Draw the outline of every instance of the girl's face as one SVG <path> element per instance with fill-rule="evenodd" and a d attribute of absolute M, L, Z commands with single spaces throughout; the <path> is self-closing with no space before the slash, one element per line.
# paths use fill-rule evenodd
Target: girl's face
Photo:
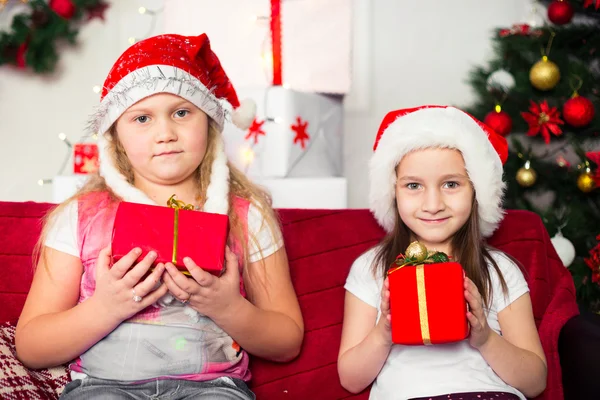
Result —
<path fill-rule="evenodd" d="M 413 240 L 419 240 L 430 250 L 442 251 L 452 255 L 451 242 L 452 237 L 467 221 L 472 210 L 474 192 L 466 171 L 464 161 L 460 152 L 453 149 L 429 148 L 412 152 L 404 156 L 397 168 L 396 196 L 399 215 L 402 220 L 414 235 Z"/>
<path fill-rule="evenodd" d="M 136 187 L 149 183 L 168 186 L 180 184 L 193 178 L 193 174 L 204 158 L 207 148 L 208 126 L 208 116 L 193 104 L 182 98 L 172 94 L 161 93 L 143 99 L 126 110 L 116 122 L 116 131 L 119 139 L 133 168 Z"/>

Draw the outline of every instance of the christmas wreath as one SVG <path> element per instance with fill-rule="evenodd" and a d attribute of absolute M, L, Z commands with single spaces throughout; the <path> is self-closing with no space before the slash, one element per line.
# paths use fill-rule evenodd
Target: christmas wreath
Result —
<path fill-rule="evenodd" d="M 12 64 L 22 69 L 30 68 L 37 73 L 47 73 L 53 71 L 59 58 L 57 47 L 62 41 L 74 45 L 82 23 L 97 18 L 104 20 L 104 13 L 109 5 L 101 0 L 18 0 L 27 4 L 26 11 L 14 16 L 8 32 L 0 32 L 0 65 Z M 11 0 L 0 0 L 0 7 L 5 7 Z"/>

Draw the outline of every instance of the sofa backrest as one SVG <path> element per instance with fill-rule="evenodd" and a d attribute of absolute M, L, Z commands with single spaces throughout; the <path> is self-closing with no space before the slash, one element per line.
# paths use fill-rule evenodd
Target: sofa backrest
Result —
<path fill-rule="evenodd" d="M 302 309 L 306 332 L 301 355 L 291 363 L 279 364 L 257 359 L 252 360 L 252 387 L 259 399 L 325 399 L 344 398 L 367 399 L 367 392 L 353 396 L 340 387 L 336 364 L 343 315 L 344 285 L 347 274 L 354 259 L 374 245 L 382 238 L 383 232 L 368 210 L 280 210 L 281 222 L 294 285 Z M 558 283 L 567 273 L 553 248 L 540 218 L 531 212 L 510 210 L 496 233 L 489 241 L 491 245 L 510 254 L 522 264 L 530 287 L 536 325 L 540 328 Z M 33 203 L 0 203 L 0 305 L 0 321 L 15 320 L 19 315 L 32 279 L 31 252 L 41 230 L 41 219 L 52 205 Z M 318 387 L 319 396 L 315 397 L 315 387 Z"/>

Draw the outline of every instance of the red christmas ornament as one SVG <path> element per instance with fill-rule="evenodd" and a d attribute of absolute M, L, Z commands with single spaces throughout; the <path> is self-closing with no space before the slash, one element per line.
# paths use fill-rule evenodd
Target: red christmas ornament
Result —
<path fill-rule="evenodd" d="M 257 144 L 259 136 L 263 135 L 263 136 L 267 133 L 261 129 L 265 121 L 264 120 L 259 122 L 256 118 L 255 118 L 248 130 L 248 132 L 246 136 L 245 137 L 246 140 L 250 139 L 254 139 L 254 144 Z"/>
<path fill-rule="evenodd" d="M 585 264 L 592 270 L 592 281 L 597 284 L 600 280 L 600 243 L 593 248 L 589 252 L 590 256 L 584 259 Z M 600 235 L 596 236 L 596 240 L 600 241 Z"/>
<path fill-rule="evenodd" d="M 593 103 L 587 98 L 580 96 L 576 94 L 563 105 L 563 118 L 568 124 L 574 127 L 583 127 L 588 125 L 593 119 L 595 112 Z"/>
<path fill-rule="evenodd" d="M 306 131 L 308 124 L 307 120 L 303 122 L 299 115 L 296 119 L 296 124 L 291 125 L 291 129 L 297 133 L 293 141 L 294 144 L 299 143 L 304 150 L 306 146 L 304 141 L 310 139 L 310 137 Z"/>
<path fill-rule="evenodd" d="M 529 125 L 528 136 L 535 136 L 541 133 L 542 136 L 546 144 L 549 144 L 551 138 L 550 133 L 551 133 L 558 137 L 562 132 L 561 128 L 557 125 L 563 125 L 564 123 L 560 118 L 560 113 L 556 107 L 549 108 L 546 99 L 542 103 L 538 104 L 530 100 L 530 104 L 529 112 L 521 112 L 522 116 Z"/>
<path fill-rule="evenodd" d="M 50 0 L 49 7 L 58 15 L 62 18 L 67 19 L 71 19 L 75 13 L 76 9 L 74 5 L 71 0 Z"/>
<path fill-rule="evenodd" d="M 595 8 L 597 11 L 600 7 L 600 0 L 589 0 L 585 0 L 583 7 L 586 8 L 593 4 L 594 2 L 595 1 Z"/>
<path fill-rule="evenodd" d="M 103 2 L 99 2 L 98 4 L 87 9 L 88 15 L 88 21 L 97 18 L 102 19 L 100 20 L 105 21 L 104 16 L 104 14 L 106 10 L 109 6 L 109 4 Z"/>
<path fill-rule="evenodd" d="M 568 1 L 560 0 L 555 0 L 548 6 L 548 17 L 551 22 L 557 25 L 563 25 L 569 23 L 572 19 L 574 14 L 574 10 L 572 6 Z"/>
<path fill-rule="evenodd" d="M 503 111 L 497 111 L 495 110 L 488 113 L 484 119 L 484 123 L 497 133 L 502 136 L 507 136 L 510 132 L 512 128 L 512 120 L 509 114 Z"/>

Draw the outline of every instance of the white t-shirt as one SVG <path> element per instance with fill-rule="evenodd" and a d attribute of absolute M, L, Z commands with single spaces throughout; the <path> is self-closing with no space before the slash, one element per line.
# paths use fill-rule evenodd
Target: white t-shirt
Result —
<path fill-rule="evenodd" d="M 389 355 L 372 388 L 370 396 L 370 400 L 398 400 L 465 392 L 493 391 L 514 393 L 524 400 L 524 395 L 504 382 L 490 367 L 477 349 L 470 346 L 467 339 L 456 343 L 426 346 L 415 346 L 393 345 Z M 518 298 L 530 290 L 519 268 L 501 252 L 493 252 L 492 256 L 500 268 L 508 288 L 508 294 L 505 298 L 498 276 L 492 266 L 490 270 L 492 281 L 493 298 L 487 319 L 488 324 L 496 333 L 501 334 L 497 314 Z M 353 264 L 344 288 L 367 304 L 377 309 L 379 320 L 381 295 L 383 280 L 380 271 L 376 279 L 370 270 L 378 248 L 374 248 L 359 257 Z"/>
<path fill-rule="evenodd" d="M 77 238 L 78 234 L 78 205 L 77 201 L 71 201 L 53 222 L 44 244 L 48 247 L 72 255 L 76 257 L 80 257 L 80 249 Z M 272 233 L 257 207 L 250 203 L 248 211 L 248 231 L 256 237 L 257 245 L 253 239 L 248 241 L 249 262 L 255 262 L 267 257 L 275 252 L 283 246 L 283 241 L 281 233 L 278 229 Z"/>

